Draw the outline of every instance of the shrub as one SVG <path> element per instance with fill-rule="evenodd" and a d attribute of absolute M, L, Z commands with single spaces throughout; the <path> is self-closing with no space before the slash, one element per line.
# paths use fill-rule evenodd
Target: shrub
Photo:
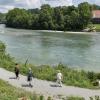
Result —
<path fill-rule="evenodd" d="M 87 76 L 90 80 L 90 81 L 94 81 L 96 78 L 96 76 L 94 72 L 89 72 L 88 71 Z"/>
<path fill-rule="evenodd" d="M 72 97 L 67 97 L 67 99 L 65 100 L 86 100 L 82 97 L 76 97 L 70 96 Z"/>
<path fill-rule="evenodd" d="M 96 97 L 90 97 L 90 100 L 100 100 L 100 97 L 98 96 L 94 96 Z"/>

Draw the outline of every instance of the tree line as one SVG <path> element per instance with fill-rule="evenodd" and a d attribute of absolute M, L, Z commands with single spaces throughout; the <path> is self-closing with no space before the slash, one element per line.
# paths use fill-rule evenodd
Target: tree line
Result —
<path fill-rule="evenodd" d="M 83 2 L 85 3 L 81 3 L 77 6 L 79 7 L 72 6 L 74 5 L 70 6 L 56 7 L 51 7 L 50 5 L 46 4 L 42 5 L 40 9 L 36 8 L 37 9 L 30 9 L 26 10 L 24 9 L 14 8 L 14 9 L 9 11 L 6 16 L 6 25 L 7 27 L 22 28 L 26 29 L 43 30 L 59 30 L 63 31 L 74 30 L 81 30 L 85 28 L 91 21 L 92 15 L 92 6 L 87 2 Z"/>
<path fill-rule="evenodd" d="M 100 6 L 99 5 L 93 4 L 92 6 L 93 10 L 100 10 Z"/>

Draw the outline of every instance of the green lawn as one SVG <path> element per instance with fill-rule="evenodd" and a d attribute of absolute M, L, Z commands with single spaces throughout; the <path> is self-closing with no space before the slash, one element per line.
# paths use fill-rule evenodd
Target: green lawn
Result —
<path fill-rule="evenodd" d="M 96 27 L 96 31 L 100 32 L 100 24 L 92 24 Z"/>

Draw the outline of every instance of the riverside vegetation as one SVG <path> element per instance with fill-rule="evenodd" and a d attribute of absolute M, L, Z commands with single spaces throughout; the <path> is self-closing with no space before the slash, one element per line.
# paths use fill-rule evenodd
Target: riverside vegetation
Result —
<path fill-rule="evenodd" d="M 78 7 L 72 6 L 74 5 L 70 6 L 66 7 L 67 6 L 59 7 L 51 7 L 51 6 L 46 4 L 41 6 L 41 9 L 35 8 L 37 9 L 28 9 L 28 10 L 16 8 L 12 10 L 11 10 L 7 13 L 6 14 L 0 13 L 0 23 L 5 23 L 7 27 L 20 28 L 26 29 L 41 30 L 53 30 L 70 31 L 79 31 L 87 27 L 88 27 L 88 25 L 92 23 L 96 27 L 96 31 L 100 31 L 100 24 L 94 24 L 92 21 L 92 10 L 100 10 L 100 6 L 95 4 L 91 5 L 89 3 L 85 2 L 80 4 L 79 3 Z"/>
<path fill-rule="evenodd" d="M 29 67 L 31 67 L 33 72 L 33 76 L 35 77 L 43 80 L 54 81 L 56 80 L 56 74 L 57 70 L 61 70 L 62 73 L 64 77 L 63 79 L 63 83 L 67 85 L 72 85 L 80 87 L 89 88 L 97 88 L 95 87 L 99 84 L 95 81 L 98 79 L 100 79 L 100 73 L 88 72 L 86 72 L 82 70 L 76 70 L 69 68 L 68 67 L 61 64 L 59 64 L 56 66 L 51 66 L 47 65 L 35 66 L 27 63 L 29 62 L 27 61 L 26 60 L 25 64 L 20 64 L 20 72 L 25 75 L 27 74 L 27 71 Z M 14 58 L 10 57 L 10 55 L 5 53 L 7 52 L 5 51 L 6 47 L 5 47 L 4 43 L 0 42 L 0 67 L 2 67 L 8 70 L 13 71 L 14 71 L 15 63 Z"/>
<path fill-rule="evenodd" d="M 85 2 L 82 3 L 77 6 L 79 7 L 72 6 L 74 5 L 70 6 L 66 7 L 67 6 L 59 7 L 50 7 L 50 5 L 43 5 L 42 4 L 41 9 L 35 8 L 37 9 L 28 9 L 28 10 L 16 8 L 12 10 L 11 10 L 7 13 L 6 14 L 0 13 L 0 23 L 5 23 L 7 27 L 22 28 L 26 29 L 43 30 L 54 30 L 71 31 L 79 31 L 87 27 L 88 27 L 88 25 L 92 23 L 96 27 L 96 31 L 100 31 L 100 24 L 94 24 L 92 21 L 92 10 L 100 10 L 100 6 L 95 4 L 91 5 L 89 3 Z"/>
<path fill-rule="evenodd" d="M 94 23 L 92 21 L 92 10 L 98 10 L 100 7 L 100 6 L 96 5 L 92 5 L 87 2 L 83 2 L 78 5 L 78 7 L 75 7 L 74 5 L 66 7 L 67 6 L 59 7 L 51 7 L 50 5 L 46 4 L 41 6 L 41 9 L 35 8 L 37 9 L 28 9 L 28 10 L 16 8 L 12 10 L 9 11 L 6 15 L 6 25 L 7 27 L 18 28 L 38 30 L 49 30 L 72 31 L 80 31 L 86 28 L 90 23 Z M 97 31 L 99 31 L 98 28 L 100 29 L 98 26 Z"/>
<path fill-rule="evenodd" d="M 20 28 L 26 29 L 43 30 L 52 30 L 69 31 L 73 31 L 71 30 L 75 31 L 84 29 L 91 21 L 92 15 L 92 5 L 91 5 L 87 2 L 83 2 L 85 3 L 81 3 L 77 6 L 79 7 L 75 7 L 74 5 L 70 6 L 66 7 L 68 6 L 58 7 L 51 7 L 50 5 L 46 4 L 42 5 L 41 8 L 42 9 L 35 8 L 37 9 L 30 9 L 28 10 L 16 8 L 12 10 L 9 11 L 6 15 L 6 25 L 7 27 Z"/>

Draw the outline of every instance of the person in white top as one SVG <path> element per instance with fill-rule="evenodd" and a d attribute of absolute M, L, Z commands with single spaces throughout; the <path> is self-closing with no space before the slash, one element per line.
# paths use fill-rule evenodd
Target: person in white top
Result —
<path fill-rule="evenodd" d="M 63 76 L 61 72 L 59 71 L 61 70 L 58 70 L 57 77 L 57 83 L 58 83 L 61 88 L 62 86 L 62 82 Z"/>

